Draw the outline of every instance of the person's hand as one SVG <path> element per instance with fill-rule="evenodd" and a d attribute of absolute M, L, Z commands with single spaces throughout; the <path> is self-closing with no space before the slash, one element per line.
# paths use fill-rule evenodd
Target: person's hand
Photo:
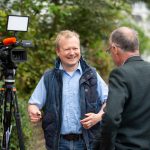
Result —
<path fill-rule="evenodd" d="M 41 112 L 39 109 L 36 105 L 31 105 L 31 103 L 28 107 L 28 111 L 29 117 L 31 122 L 36 123 L 40 121 L 42 117 Z"/>
<path fill-rule="evenodd" d="M 101 120 L 101 116 L 102 116 L 99 112 L 98 114 L 92 113 L 89 113 L 85 114 L 86 118 L 85 118 L 80 121 L 83 126 L 85 129 L 89 129 L 96 124 Z"/>
<path fill-rule="evenodd" d="M 83 126 L 85 129 L 89 129 L 96 124 L 102 120 L 102 117 L 104 113 L 103 109 L 105 108 L 106 104 L 107 103 L 104 103 L 100 111 L 98 111 L 100 112 L 96 114 L 94 113 L 88 113 L 84 115 L 87 117 L 81 120 L 80 121 L 80 122 Z"/>

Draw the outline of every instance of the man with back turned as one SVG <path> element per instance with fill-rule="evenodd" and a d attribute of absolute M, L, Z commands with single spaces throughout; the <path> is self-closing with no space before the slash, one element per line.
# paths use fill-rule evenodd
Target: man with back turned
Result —
<path fill-rule="evenodd" d="M 95 147 L 95 150 L 150 150 L 150 90 L 150 64 L 142 59 L 140 55 L 139 48 L 139 43 L 137 33 L 136 31 L 130 28 L 126 27 L 120 27 L 112 32 L 110 36 L 109 43 L 109 49 L 107 50 L 110 54 L 114 62 L 118 67 L 111 72 L 109 79 L 109 92 L 107 102 L 104 111 L 105 112 L 102 118 L 102 129 L 100 133 L 99 143 L 98 147 Z"/>

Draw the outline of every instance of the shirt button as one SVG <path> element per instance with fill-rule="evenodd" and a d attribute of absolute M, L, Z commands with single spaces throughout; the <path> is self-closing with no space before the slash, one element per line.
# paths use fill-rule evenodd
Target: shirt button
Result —
<path fill-rule="evenodd" d="M 85 92 L 88 92 L 88 89 L 85 89 Z"/>

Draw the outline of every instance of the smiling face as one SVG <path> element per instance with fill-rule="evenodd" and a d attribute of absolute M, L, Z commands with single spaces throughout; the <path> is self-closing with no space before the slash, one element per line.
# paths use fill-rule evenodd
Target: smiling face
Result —
<path fill-rule="evenodd" d="M 80 43 L 79 39 L 75 36 L 69 37 L 64 37 L 62 36 L 59 41 L 59 46 L 57 48 L 56 53 L 57 51 L 57 55 L 60 59 L 63 67 L 66 71 L 73 71 L 77 68 L 79 60 L 81 56 L 80 51 Z"/>

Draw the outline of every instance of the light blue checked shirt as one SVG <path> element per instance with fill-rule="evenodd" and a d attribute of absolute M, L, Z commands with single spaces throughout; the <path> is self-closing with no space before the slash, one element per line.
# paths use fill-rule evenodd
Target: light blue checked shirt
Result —
<path fill-rule="evenodd" d="M 69 73 L 67 73 L 64 69 L 63 76 L 63 82 L 62 109 L 62 119 L 61 134 L 77 133 L 81 133 L 80 113 L 79 94 L 79 80 L 82 74 L 82 70 L 79 62 L 78 68 L 73 72 Z M 39 108 L 40 109 L 44 106 L 46 99 L 46 90 L 44 84 L 44 77 L 42 77 L 36 87 L 29 101 L 30 104 L 36 104 Z M 102 103 L 107 99 L 108 92 L 108 88 L 106 84 L 103 80 L 99 75 L 97 72 L 97 80 L 98 78 L 97 86 L 98 84 L 97 89 L 100 99 Z M 61 64 L 59 69 L 63 69 L 62 65 Z"/>

